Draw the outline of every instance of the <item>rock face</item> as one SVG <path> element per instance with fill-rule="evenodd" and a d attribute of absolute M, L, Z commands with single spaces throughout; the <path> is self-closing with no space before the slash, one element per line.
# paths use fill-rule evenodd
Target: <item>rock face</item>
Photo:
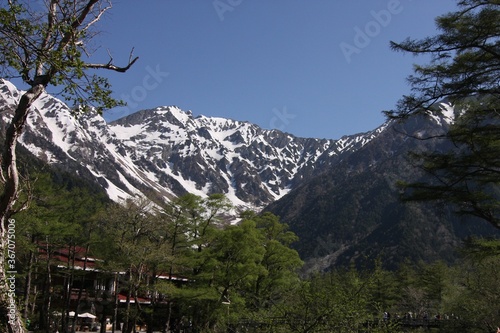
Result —
<path fill-rule="evenodd" d="M 189 192 L 203 196 L 215 193 L 224 193 L 237 207 L 259 209 L 280 198 L 305 181 L 329 169 L 351 153 L 361 148 L 385 130 L 387 124 L 371 132 L 344 137 L 339 140 L 301 138 L 276 130 L 265 130 L 251 123 L 219 118 L 197 117 L 174 106 L 159 107 L 151 110 L 143 110 L 108 124 L 100 115 L 91 113 L 74 117 L 66 105 L 49 95 L 43 95 L 36 103 L 30 115 L 27 128 L 20 141 L 40 159 L 69 170 L 73 169 L 87 177 L 93 178 L 106 189 L 111 199 L 118 201 L 134 195 L 153 195 L 167 199 Z M 0 81 L 0 105 L 4 111 L 3 122 L 8 120 L 21 94 L 10 82 Z"/>
<path fill-rule="evenodd" d="M 409 259 L 413 261 L 452 260 L 456 257 L 455 249 L 464 237 L 475 234 L 499 235 L 493 229 L 479 223 L 465 223 L 453 215 L 450 208 L 400 203 L 396 181 L 415 180 L 426 176 L 418 171 L 407 157 L 409 151 L 445 151 L 453 147 L 439 140 L 418 140 L 445 133 L 454 118 L 454 109 L 442 103 L 442 116 L 415 118 L 403 124 L 388 122 L 373 131 L 332 140 L 297 137 L 277 130 L 265 130 L 251 123 L 219 118 L 197 117 L 174 106 L 143 110 L 108 124 L 100 115 L 89 113 L 75 118 L 67 106 L 49 95 L 43 95 L 34 105 L 20 143 L 41 160 L 94 181 L 104 188 L 111 199 L 117 201 L 133 196 L 154 196 L 165 201 L 188 192 L 202 196 L 223 192 L 238 208 L 259 210 L 264 208 L 278 215 L 299 237 L 300 241 L 295 246 L 311 270 L 325 270 L 338 265 L 347 265 L 353 262 L 362 264 L 377 258 L 394 267 L 402 261 Z M 9 82 L 0 80 L 0 102 L 2 129 L 10 118 L 21 93 Z"/>
<path fill-rule="evenodd" d="M 473 235 L 500 237 L 500 232 L 486 222 L 457 216 L 449 205 L 430 203 L 401 202 L 397 181 L 413 182 L 430 180 L 429 175 L 422 172 L 407 153 L 422 151 L 445 152 L 455 148 L 449 141 L 437 138 L 446 132 L 453 119 L 449 109 L 444 108 L 443 116 L 431 118 L 426 117 L 414 118 L 402 124 L 393 124 L 362 148 L 350 154 L 329 170 L 292 190 L 284 197 L 272 203 L 265 209 L 281 217 L 299 237 L 301 241 L 294 245 L 311 271 L 327 270 L 340 266 L 355 264 L 366 267 L 379 258 L 387 268 L 396 268 L 403 262 L 429 262 L 440 260 L 451 262 L 458 258 L 457 250 L 465 238 Z"/>

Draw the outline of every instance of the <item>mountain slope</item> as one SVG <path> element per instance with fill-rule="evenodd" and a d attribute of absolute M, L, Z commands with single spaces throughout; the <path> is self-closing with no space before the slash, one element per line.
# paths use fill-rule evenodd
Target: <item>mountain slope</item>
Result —
<path fill-rule="evenodd" d="M 41 160 L 99 184 L 112 200 L 118 201 L 135 196 L 148 196 L 165 201 L 188 192 L 204 196 L 214 193 L 224 193 L 238 208 L 259 210 L 264 207 L 281 217 L 301 239 L 295 246 L 312 270 L 322 270 L 353 262 L 361 264 L 380 256 L 387 265 L 394 267 L 406 258 L 412 261 L 442 259 L 450 261 L 456 257 L 455 247 L 468 235 L 485 233 L 494 234 L 490 227 L 459 221 L 447 207 L 418 204 L 403 204 L 399 201 L 398 180 L 415 180 L 425 176 L 416 169 L 407 157 L 408 151 L 431 150 L 447 151 L 454 148 L 445 142 L 424 139 L 445 133 L 453 119 L 453 109 L 443 104 L 443 116 L 427 118 L 414 118 L 403 124 L 389 122 L 373 131 L 332 140 L 301 138 L 276 130 L 265 130 L 250 123 L 221 118 L 197 117 L 172 105 L 141 111 L 108 124 L 100 115 L 89 113 L 75 118 L 62 102 L 45 94 L 34 105 L 20 143 Z M 0 80 L 0 101 L 2 130 L 10 118 L 21 93 L 9 82 Z"/>
<path fill-rule="evenodd" d="M 450 262 L 457 258 L 457 247 L 465 237 L 479 234 L 500 235 L 495 229 L 482 221 L 466 221 L 453 214 L 450 207 L 419 203 L 401 203 L 397 181 L 412 181 L 427 176 L 416 168 L 408 157 L 408 151 L 446 151 L 452 148 L 448 142 L 437 139 L 423 139 L 443 134 L 453 118 L 448 107 L 442 117 L 426 118 L 414 118 L 403 124 L 393 124 L 386 131 L 359 150 L 351 154 L 334 168 L 294 189 L 285 197 L 273 203 L 266 209 L 281 217 L 302 240 L 296 245 L 301 257 L 307 261 L 310 270 L 326 270 L 335 266 L 353 263 L 365 265 L 379 256 L 387 266 L 393 268 L 407 259 L 412 262 L 442 260 Z"/>
<path fill-rule="evenodd" d="M 342 158 L 346 153 L 360 148 L 375 136 L 377 132 L 357 136 L 347 137 L 339 141 L 300 138 L 275 130 L 264 130 L 255 125 L 249 123 L 220 118 L 195 117 L 174 107 L 161 107 L 156 109 L 141 111 L 110 124 L 110 128 L 119 137 L 136 164 L 157 174 L 177 181 L 176 186 L 198 194 L 225 193 L 236 204 L 243 206 L 250 204 L 257 207 L 265 205 L 283 196 L 303 180 L 319 173 Z"/>
<path fill-rule="evenodd" d="M 214 193 L 224 193 L 238 207 L 258 209 L 283 196 L 302 182 L 322 172 L 343 159 L 345 155 L 362 147 L 383 132 L 386 126 L 368 133 L 343 137 L 339 140 L 325 140 L 298 137 L 276 130 L 265 130 L 251 123 L 219 118 L 196 117 L 173 106 L 141 111 L 108 124 L 100 115 L 90 113 L 74 118 L 70 109 L 57 99 L 45 94 L 36 102 L 28 120 L 28 124 L 20 142 L 38 157 L 46 162 L 75 170 L 83 176 L 95 179 L 108 193 L 113 200 L 118 201 L 134 195 L 151 195 L 164 200 L 189 192 L 203 196 Z M 9 82 L 3 80 L 0 84 L 0 105 L 4 111 L 2 121 L 7 122 L 21 93 Z"/>

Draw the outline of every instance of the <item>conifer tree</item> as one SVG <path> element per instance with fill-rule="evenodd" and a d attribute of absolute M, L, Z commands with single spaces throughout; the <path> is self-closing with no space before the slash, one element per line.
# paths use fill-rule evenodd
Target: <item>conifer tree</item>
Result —
<path fill-rule="evenodd" d="M 416 55 L 431 55 L 431 62 L 426 65 L 415 65 L 414 74 L 408 77 L 413 93 L 404 97 L 398 102 L 397 110 L 386 112 L 389 118 L 404 120 L 411 116 L 426 116 L 443 111 L 439 103 L 445 100 L 453 106 L 456 113 L 454 122 L 444 138 L 450 143 L 448 151 L 442 152 L 414 153 L 413 157 L 420 162 L 419 166 L 432 176 L 432 180 L 419 183 L 404 184 L 406 189 L 405 198 L 412 200 L 437 200 L 454 204 L 460 214 L 470 215 L 481 218 L 500 230 L 500 153 L 500 92 L 498 84 L 500 76 L 500 2 L 492 0 L 459 0 L 458 10 L 438 17 L 436 23 L 439 31 L 437 35 L 419 40 L 408 39 L 401 43 L 391 43 L 392 48 L 397 51 L 406 52 Z"/>
<path fill-rule="evenodd" d="M 281 301 L 283 293 L 293 287 L 298 281 L 298 276 L 297 271 L 303 264 L 297 252 L 289 247 L 299 239 L 293 232 L 289 231 L 287 225 L 279 222 L 279 217 L 271 213 L 267 212 L 250 219 L 256 223 L 256 228 L 260 232 L 262 240 L 261 240 L 264 251 L 260 264 L 263 268 L 255 280 L 252 289 L 249 293 L 252 297 L 249 305 L 255 309 L 264 310 Z"/>

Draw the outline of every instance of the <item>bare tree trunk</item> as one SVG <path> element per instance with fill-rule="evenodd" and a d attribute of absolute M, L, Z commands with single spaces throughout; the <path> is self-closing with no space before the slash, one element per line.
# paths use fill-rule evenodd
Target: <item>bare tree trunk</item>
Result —
<path fill-rule="evenodd" d="M 118 280 L 118 273 L 115 272 L 114 275 L 113 287 L 114 289 L 114 307 L 113 311 L 112 328 L 112 333 L 114 333 L 117 328 L 117 321 L 118 317 L 117 312 L 118 314 L 119 300 Z"/>
<path fill-rule="evenodd" d="M 39 318 L 39 324 L 41 329 L 48 333 L 49 333 L 52 324 L 51 320 L 52 292 L 52 284 L 51 259 L 51 248 L 49 244 L 49 240 L 47 235 L 46 240 L 46 252 L 47 254 L 46 269 L 43 290 L 43 302 L 40 313 Z"/>
<path fill-rule="evenodd" d="M 32 281 L 33 267 L 35 260 L 35 255 L 34 251 L 30 251 L 29 254 L 28 264 L 28 268 L 25 281 L 24 296 L 24 302 L 23 317 L 26 321 L 29 318 L 30 314 L 30 303 L 31 287 Z M 30 242 L 35 243 L 35 238 L 33 235 Z"/>
<path fill-rule="evenodd" d="M 71 299 L 73 288 L 72 288 L 74 280 L 76 279 L 75 274 L 76 245 L 72 244 L 74 245 L 69 246 L 68 252 L 70 256 L 71 262 L 68 266 L 69 271 L 71 272 L 68 277 L 67 296 L 65 303 L 65 307 L 63 311 L 63 317 L 65 317 L 64 325 L 62 331 L 65 332 L 70 332 L 74 333 L 76 328 L 77 311 L 82 295 L 82 287 L 80 286 L 78 297 L 76 302 L 77 306 L 76 307 L 74 316 L 69 316 Z M 83 269 L 84 272 L 86 268 L 86 258 L 85 263 Z M 70 322 L 72 324 L 70 327 Z"/>
<path fill-rule="evenodd" d="M 132 288 L 132 267 L 130 267 L 129 270 L 129 284 L 128 288 L 126 301 L 125 312 L 124 324 L 122 328 L 122 332 L 129 333 L 132 331 L 129 329 L 131 318 L 130 320 L 131 312 L 131 308 Z"/>
<path fill-rule="evenodd" d="M 168 302 L 168 313 L 166 321 L 166 324 L 164 325 L 164 329 L 163 333 L 170 332 L 171 326 L 172 308 L 172 302 L 170 299 Z"/>
<path fill-rule="evenodd" d="M 22 333 L 26 332 L 25 328 L 15 302 L 15 298 L 10 291 L 11 285 L 7 279 L 9 277 L 5 268 L 7 256 L 8 245 L 8 227 L 9 219 L 12 215 L 14 211 L 13 207 L 17 200 L 18 196 L 19 176 L 16 161 L 16 147 L 18 139 L 21 134 L 26 122 L 30 107 L 35 100 L 39 97 L 44 90 L 44 84 L 36 84 L 23 95 L 20 100 L 11 123 L 6 132 L 4 147 L 1 164 L 2 180 L 4 183 L 3 193 L 0 197 L 0 330 L 5 332 L 14 333 Z"/>

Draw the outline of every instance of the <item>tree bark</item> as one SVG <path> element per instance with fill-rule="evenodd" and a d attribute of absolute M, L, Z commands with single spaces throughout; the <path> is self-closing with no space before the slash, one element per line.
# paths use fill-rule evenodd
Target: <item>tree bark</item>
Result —
<path fill-rule="evenodd" d="M 18 197 L 19 176 L 16 161 L 16 147 L 18 139 L 25 125 L 29 110 L 32 104 L 41 94 L 44 90 L 44 84 L 36 84 L 23 95 L 20 100 L 11 123 L 6 132 L 4 147 L 1 164 L 2 179 L 4 183 L 3 193 L 0 197 L 0 329 L 5 332 L 12 333 L 22 333 L 26 332 L 24 325 L 17 307 L 15 298 L 11 290 L 12 284 L 15 288 L 15 280 L 13 284 L 6 280 L 11 277 L 6 268 L 8 256 L 7 252 L 9 244 L 7 237 L 9 226 L 9 220 L 14 211 L 13 207 Z M 14 254 L 15 260 L 15 251 L 9 254 Z"/>
<path fill-rule="evenodd" d="M 46 241 L 46 251 L 47 255 L 45 279 L 44 287 L 43 292 L 43 305 L 42 305 L 39 318 L 40 318 L 39 322 L 40 328 L 45 330 L 45 332 L 50 333 L 51 323 L 52 325 L 51 319 L 52 295 L 52 284 L 51 259 L 51 252 L 52 250 L 49 244 L 49 240 L 47 236 Z"/>
<path fill-rule="evenodd" d="M 34 251 L 29 250 L 29 255 L 27 267 L 28 267 L 25 280 L 24 295 L 24 302 L 23 317 L 26 321 L 29 318 L 30 314 L 30 305 L 31 285 L 32 281 L 33 267 L 35 260 L 35 255 Z M 35 238 L 33 235 L 31 238 L 31 242 L 35 244 Z"/>

